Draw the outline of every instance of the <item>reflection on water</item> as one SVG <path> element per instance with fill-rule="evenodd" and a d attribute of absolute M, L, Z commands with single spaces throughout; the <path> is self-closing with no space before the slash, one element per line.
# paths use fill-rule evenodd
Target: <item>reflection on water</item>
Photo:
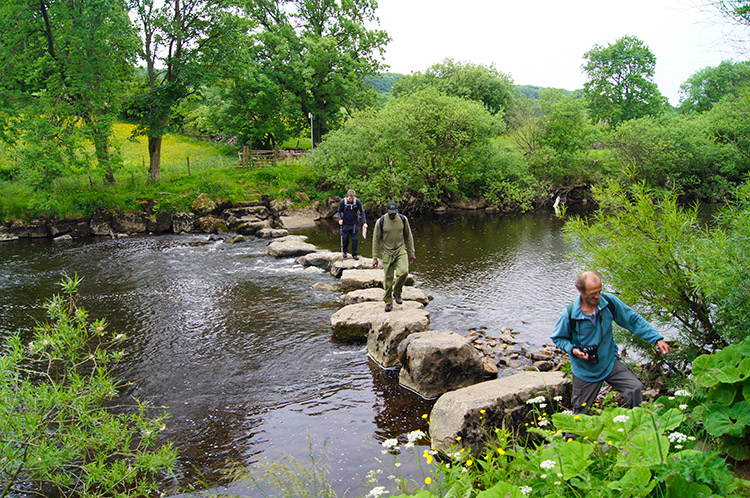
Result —
<path fill-rule="evenodd" d="M 19 330 L 27 334 L 41 315 L 40 306 L 55 291 L 62 272 L 82 275 L 81 301 L 92 317 L 107 317 L 112 331 L 127 333 L 126 357 L 117 374 L 131 383 L 120 392 L 124 401 L 134 396 L 171 413 L 164 437 L 174 441 L 181 455 L 177 478 L 181 485 L 198 480 L 218 483 L 221 469 L 233 462 L 248 464 L 282 453 L 306 461 L 311 446 L 328 448 L 337 492 L 364 495 L 362 483 L 368 470 L 383 467 L 380 441 L 418 429 L 428 432 L 423 417 L 432 404 L 397 386 L 397 373 L 383 371 L 367 359 L 365 346 L 333 340 L 329 318 L 339 307 L 336 293 L 312 290 L 314 282 L 336 283 L 333 277 L 317 269 L 305 269 L 288 260 L 277 260 L 266 256 L 266 240 L 230 245 L 199 235 L 86 240 L 60 245 L 47 241 L 0 243 L 0 335 Z M 573 282 L 575 271 L 559 232 L 559 222 L 546 215 L 492 218 L 474 215 L 412 219 L 418 258 L 412 269 L 418 285 L 435 298 L 429 306 L 433 328 L 464 333 L 471 327 L 486 326 L 492 334 L 505 325 L 520 331 L 519 339 L 530 349 L 546 342 L 559 312 L 575 294 Z M 339 250 L 337 225 L 328 222 L 305 232 L 318 247 Z M 405 454 L 401 459 L 405 473 L 417 472 L 416 460 Z M 361 242 L 361 255 L 370 256 L 371 239 Z"/>

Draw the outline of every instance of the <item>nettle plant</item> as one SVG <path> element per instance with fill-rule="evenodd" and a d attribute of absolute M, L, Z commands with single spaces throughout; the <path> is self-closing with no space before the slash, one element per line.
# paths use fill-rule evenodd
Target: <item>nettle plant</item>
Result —
<path fill-rule="evenodd" d="M 529 400 L 533 407 L 527 431 L 533 436 L 523 440 L 516 439 L 506 429 L 494 429 L 495 438 L 479 456 L 459 450 L 444 458 L 427 449 L 423 455 L 426 465 L 421 467 L 425 486 L 419 483 L 420 489 L 410 490 L 406 480 L 398 478 L 394 498 L 428 498 L 441 497 L 450 498 L 601 497 L 623 498 L 638 497 L 741 497 L 748 484 L 733 476 L 718 453 L 698 450 L 699 438 L 691 432 L 696 427 L 688 411 L 692 394 L 681 389 L 673 396 L 659 398 L 656 402 L 632 409 L 604 406 L 599 415 L 575 415 L 571 412 L 548 414 L 544 408 L 556 405 L 543 395 Z M 380 497 L 388 492 L 385 486 L 374 487 L 369 496 Z"/>
<path fill-rule="evenodd" d="M 692 370 L 694 377 L 693 381 L 696 387 L 693 415 L 696 419 L 702 421 L 704 430 L 717 441 L 719 448 L 735 460 L 747 460 L 750 456 L 750 338 L 741 343 L 729 346 L 714 354 L 698 356 L 693 363 Z"/>

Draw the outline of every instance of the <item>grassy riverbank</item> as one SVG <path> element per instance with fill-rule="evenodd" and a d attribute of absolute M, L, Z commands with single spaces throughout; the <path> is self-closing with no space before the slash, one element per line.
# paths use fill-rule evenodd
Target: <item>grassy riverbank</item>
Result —
<path fill-rule="evenodd" d="M 166 135 L 163 140 L 161 180 L 157 183 L 148 183 L 148 155 L 145 137 L 129 140 L 133 125 L 119 124 L 115 127 L 120 164 L 115 171 L 116 185 L 107 185 L 102 180 L 102 174 L 94 169 L 75 171 L 57 180 L 48 188 L 43 190 L 33 189 L 20 178 L 10 181 L 14 160 L 5 152 L 0 152 L 0 219 L 10 221 L 53 216 L 64 218 L 89 215 L 99 208 L 120 211 L 139 209 L 137 199 L 146 197 L 157 200 L 159 208 L 174 212 L 187 209 L 197 194 L 206 193 L 212 197 L 239 201 L 265 194 L 272 197 L 285 196 L 297 201 L 304 201 L 316 195 L 314 175 L 309 160 L 290 161 L 263 168 L 240 168 L 236 148 L 174 134 Z"/>

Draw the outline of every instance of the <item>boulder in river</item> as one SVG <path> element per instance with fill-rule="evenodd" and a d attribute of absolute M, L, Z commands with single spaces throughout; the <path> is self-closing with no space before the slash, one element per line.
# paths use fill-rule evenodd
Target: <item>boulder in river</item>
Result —
<path fill-rule="evenodd" d="M 429 313 L 421 307 L 413 307 L 419 303 L 412 301 L 399 305 L 394 303 L 393 311 L 387 313 L 383 311 L 372 321 L 370 330 L 367 336 L 367 347 L 368 355 L 384 369 L 400 367 L 398 351 L 399 345 L 412 334 L 428 330 L 430 321 Z M 382 310 L 384 305 L 378 302 Z"/>
<path fill-rule="evenodd" d="M 314 266 L 328 270 L 330 269 L 333 262 L 340 261 L 343 257 L 340 252 L 334 252 L 327 250 L 319 250 L 299 257 L 295 259 L 295 262 L 303 266 Z"/>
<path fill-rule="evenodd" d="M 484 376 L 482 356 L 472 345 L 470 340 L 454 332 L 446 331 L 426 331 L 409 335 L 398 345 L 398 356 L 401 367 L 399 375 L 399 384 L 428 399 L 434 399 L 446 392 L 469 386 L 481 382 Z"/>
<path fill-rule="evenodd" d="M 195 222 L 195 216 L 193 213 L 183 212 L 176 212 L 172 217 L 173 232 L 177 234 L 184 233 L 189 233 L 193 231 Z"/>
<path fill-rule="evenodd" d="M 385 291 L 381 288 L 367 288 L 352 291 L 342 294 L 339 300 L 345 305 L 355 304 L 363 302 L 376 301 L 382 301 Z M 425 294 L 423 290 L 410 286 L 404 286 L 402 293 L 402 297 L 404 301 L 416 301 L 426 306 L 432 298 Z"/>
<path fill-rule="evenodd" d="M 126 211 L 126 212 L 112 213 L 111 226 L 114 232 L 128 234 L 139 233 L 143 233 L 147 231 L 148 219 L 148 215 L 143 212 Z"/>
<path fill-rule="evenodd" d="M 373 323 L 388 315 L 399 315 L 409 310 L 420 310 L 424 312 L 423 307 L 420 303 L 413 301 L 406 301 L 401 305 L 394 305 L 394 310 L 386 314 L 383 302 L 367 302 L 345 306 L 340 309 L 331 316 L 331 325 L 335 336 L 340 339 L 353 340 L 365 340 L 373 327 Z"/>
<path fill-rule="evenodd" d="M 385 274 L 383 269 L 350 269 L 343 272 L 341 276 L 341 285 L 342 291 L 347 292 L 359 289 L 372 288 L 378 287 L 382 288 L 384 283 Z M 410 273 L 407 277 L 405 285 L 414 285 L 414 279 Z"/>
<path fill-rule="evenodd" d="M 267 251 L 270 256 L 278 258 L 290 257 L 294 257 L 317 251 L 317 248 L 312 244 L 305 242 L 307 236 L 293 235 L 288 236 L 275 239 L 268 245 L 268 249 Z"/>
<path fill-rule="evenodd" d="M 344 258 L 342 253 L 337 253 L 342 255 L 341 259 L 334 261 L 331 267 L 331 273 L 334 277 L 341 278 L 344 271 L 350 269 L 373 269 L 372 259 L 363 257 L 358 260 L 354 260 L 352 257 Z"/>
<path fill-rule="evenodd" d="M 529 372 L 519 373 L 498 379 L 484 382 L 446 393 L 439 397 L 430 414 L 430 437 L 433 449 L 449 454 L 462 448 L 470 451 L 477 456 L 488 442 L 494 428 L 506 427 L 523 437 L 524 425 L 527 421 L 532 406 L 526 401 L 539 396 L 544 396 L 550 404 L 553 397 L 560 396 L 569 400 L 572 390 L 572 382 L 561 372 Z"/>

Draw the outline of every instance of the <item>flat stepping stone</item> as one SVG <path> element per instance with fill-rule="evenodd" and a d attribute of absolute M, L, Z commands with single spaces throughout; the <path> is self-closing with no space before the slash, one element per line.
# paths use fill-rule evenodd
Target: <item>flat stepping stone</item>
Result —
<path fill-rule="evenodd" d="M 365 302 L 378 301 L 382 302 L 384 291 L 382 288 L 368 288 L 356 290 L 343 294 L 339 299 L 342 304 L 347 305 Z M 412 286 L 404 286 L 402 294 L 403 301 L 416 301 L 426 306 L 432 297 L 427 295 L 422 290 Z"/>
<path fill-rule="evenodd" d="M 288 236 L 275 239 L 268 245 L 267 253 L 271 256 L 277 258 L 294 257 L 309 253 L 315 252 L 319 249 L 312 244 L 305 242 L 307 236 L 293 235 Z"/>
<path fill-rule="evenodd" d="M 348 292 L 360 289 L 383 287 L 385 276 L 384 270 L 380 269 L 350 269 L 344 271 L 341 276 L 341 288 L 343 292 Z M 405 285 L 414 285 L 414 280 L 413 275 L 408 274 Z"/>
<path fill-rule="evenodd" d="M 334 336 L 340 339 L 365 341 L 373 327 L 373 323 L 381 323 L 383 319 L 389 316 L 399 316 L 411 310 L 419 310 L 426 314 L 421 303 L 414 301 L 405 301 L 400 305 L 394 303 L 393 312 L 384 312 L 385 303 L 381 302 L 366 302 L 345 306 L 333 314 L 331 318 L 331 325 Z"/>

